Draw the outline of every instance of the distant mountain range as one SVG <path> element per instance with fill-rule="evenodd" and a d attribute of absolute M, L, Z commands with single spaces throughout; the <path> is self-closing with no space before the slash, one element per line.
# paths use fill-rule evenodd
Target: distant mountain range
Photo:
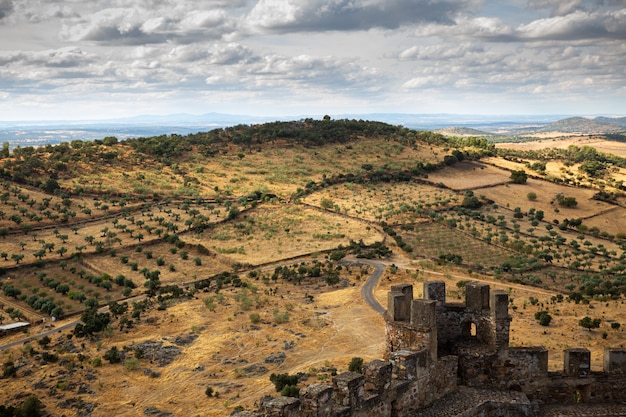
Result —
<path fill-rule="evenodd" d="M 176 134 L 182 135 L 240 124 L 255 124 L 279 120 L 298 120 L 308 118 L 321 119 L 324 115 L 314 115 L 286 117 L 235 115 L 216 113 L 208 113 L 200 115 L 180 114 L 162 115 L 147 115 L 116 119 L 75 121 L 71 120 L 47 121 L 0 121 L 0 142 L 8 142 L 13 146 L 38 146 L 76 140 L 89 140 L 100 139 L 107 136 L 115 136 L 120 139 Z M 626 117 L 603 117 L 587 118 L 562 115 L 529 116 L 511 115 L 488 116 L 482 115 L 430 114 L 369 113 L 367 114 L 340 114 L 330 115 L 335 119 L 347 119 L 374 120 L 421 130 L 439 130 L 448 135 L 495 136 L 523 136 L 541 132 L 555 132 L 589 134 L 618 133 L 626 131 Z"/>

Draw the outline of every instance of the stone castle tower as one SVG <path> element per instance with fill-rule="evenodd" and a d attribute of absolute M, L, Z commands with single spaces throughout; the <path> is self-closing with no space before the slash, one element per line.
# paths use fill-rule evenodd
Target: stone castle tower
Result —
<path fill-rule="evenodd" d="M 424 282 L 424 299 L 414 299 L 412 284 L 394 285 L 388 294 L 386 317 L 386 360 L 376 360 L 364 365 L 363 374 L 348 372 L 333 377 L 332 384 L 313 384 L 302 389 L 299 398 L 281 397 L 262 401 L 259 412 L 244 412 L 237 415 L 244 417 L 376 417 L 449 416 L 477 417 L 482 416 L 522 417 L 550 415 L 605 416 L 626 416 L 626 348 L 606 348 L 604 354 L 604 370 L 592 372 L 590 351 L 583 348 L 569 348 L 565 350 L 562 371 L 548 372 L 548 351 L 542 347 L 508 347 L 511 318 L 508 312 L 508 293 L 492 289 L 487 284 L 471 283 L 466 285 L 465 303 L 447 303 L 444 282 Z"/>

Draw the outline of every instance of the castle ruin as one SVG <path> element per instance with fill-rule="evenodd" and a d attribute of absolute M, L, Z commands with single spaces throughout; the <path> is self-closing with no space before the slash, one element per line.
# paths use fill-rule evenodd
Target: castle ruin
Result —
<path fill-rule="evenodd" d="M 386 358 L 365 364 L 363 374 L 348 372 L 335 376 L 330 384 L 314 384 L 302 389 L 299 398 L 281 397 L 262 401 L 260 411 L 239 413 L 238 416 L 295 417 L 319 417 L 488 416 L 626 416 L 626 349 L 605 348 L 603 372 L 592 371 L 590 350 L 582 348 L 565 349 L 562 371 L 548 372 L 548 351 L 542 347 L 509 347 L 510 317 L 508 313 L 508 295 L 505 291 L 493 290 L 487 284 L 471 283 L 466 285 L 465 303 L 450 303 L 446 301 L 445 282 L 424 282 L 424 299 L 413 299 L 413 285 L 394 285 L 388 294 L 386 318 Z"/>

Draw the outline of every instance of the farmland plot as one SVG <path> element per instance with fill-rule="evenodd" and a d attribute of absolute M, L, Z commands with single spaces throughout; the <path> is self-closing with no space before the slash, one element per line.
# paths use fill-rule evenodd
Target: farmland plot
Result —
<path fill-rule="evenodd" d="M 458 191 L 467 190 L 503 184 L 510 181 L 510 172 L 488 165 L 476 162 L 461 162 L 454 165 L 429 174 L 427 181 L 436 184 L 442 183 L 448 187 Z"/>

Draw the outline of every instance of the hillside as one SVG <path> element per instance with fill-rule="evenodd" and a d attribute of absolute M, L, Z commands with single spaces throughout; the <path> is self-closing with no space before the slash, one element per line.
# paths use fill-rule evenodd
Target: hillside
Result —
<path fill-rule="evenodd" d="M 562 132 L 566 133 L 595 134 L 618 133 L 624 131 L 624 127 L 613 123 L 609 123 L 595 119 L 593 120 L 580 117 L 574 117 L 560 120 L 537 129 L 538 132 Z"/>
<path fill-rule="evenodd" d="M 594 121 L 605 124 L 611 124 L 622 127 L 622 128 L 626 128 L 626 117 L 595 117 Z"/>
<path fill-rule="evenodd" d="M 471 128 L 455 127 L 448 127 L 446 128 L 440 129 L 434 132 L 441 134 L 445 136 L 468 136 L 483 137 L 487 137 L 498 136 L 498 135 L 480 130 Z"/>
<path fill-rule="evenodd" d="M 272 373 L 300 373 L 298 386 L 329 380 L 334 373 L 346 370 L 352 358 L 380 359 L 384 346 L 384 321 L 379 307 L 361 298 L 362 285 L 378 270 L 384 271 L 371 296 L 385 307 L 387 289 L 395 283 L 446 280 L 449 299 L 461 299 L 463 285 L 473 279 L 510 292 L 513 345 L 544 345 L 551 351 L 550 370 L 561 364 L 562 347 L 581 344 L 591 349 L 593 369 L 600 367 L 604 345 L 625 346 L 623 298 L 626 293 L 626 201 L 623 193 L 626 168 L 625 159 L 587 147 L 525 151 L 497 149 L 484 138 L 453 137 L 370 121 L 305 119 L 301 121 L 236 126 L 191 134 L 118 140 L 114 137 L 2 151 L 0 163 L 0 322 L 31 321 L 30 329 L 0 338 L 3 359 L 0 404 L 19 406 L 32 394 L 42 402 L 48 415 L 114 415 L 160 414 L 221 416 L 242 408 L 249 409 L 264 395 L 277 395 L 269 379 Z M 577 325 L 583 316 L 601 319 L 597 330 L 590 331 Z M 554 319 L 544 327 L 532 317 L 545 308 Z"/>

